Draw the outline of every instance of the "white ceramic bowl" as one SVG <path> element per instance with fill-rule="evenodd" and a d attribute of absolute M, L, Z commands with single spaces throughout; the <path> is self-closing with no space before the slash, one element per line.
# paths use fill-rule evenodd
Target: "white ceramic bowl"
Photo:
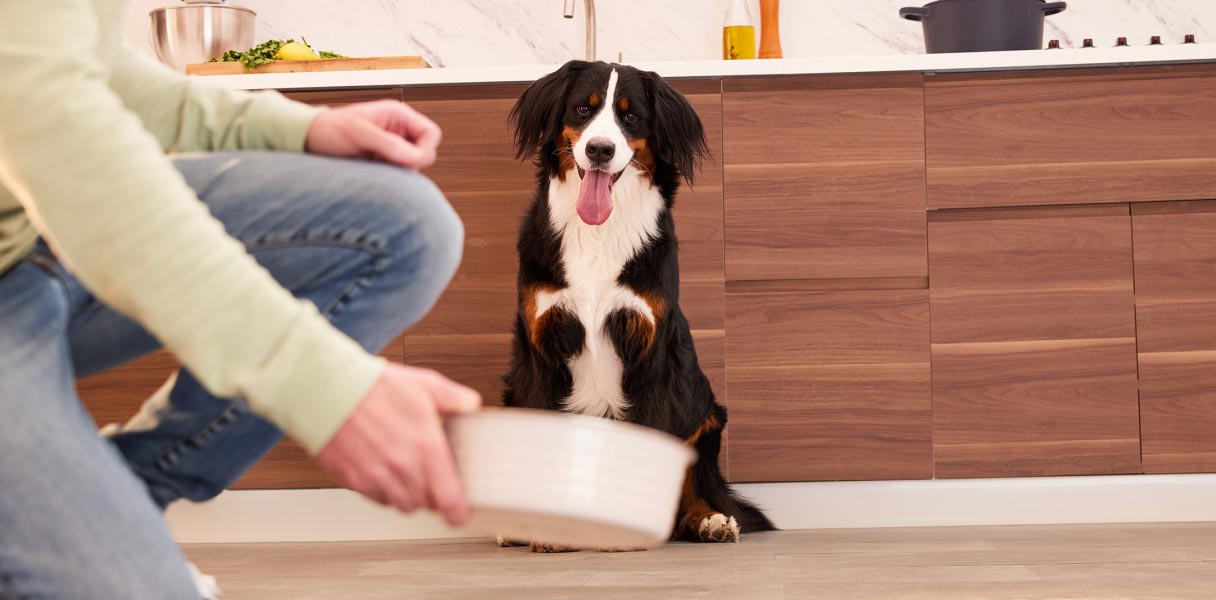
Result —
<path fill-rule="evenodd" d="M 695 459 L 695 453 L 677 438 L 650 428 L 592 417 L 547 411 L 501 408 L 449 419 L 447 427 L 453 451 L 466 485 L 472 512 L 468 531 L 492 537 L 496 535 L 523 542 L 542 542 L 578 548 L 628 548 L 657 545 L 667 540 L 671 533 L 686 472 Z"/>

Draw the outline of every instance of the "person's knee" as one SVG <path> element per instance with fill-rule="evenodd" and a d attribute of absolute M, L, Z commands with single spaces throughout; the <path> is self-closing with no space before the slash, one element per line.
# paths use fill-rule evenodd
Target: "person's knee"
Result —
<path fill-rule="evenodd" d="M 436 185 L 424 176 L 412 171 L 394 170 L 393 174 L 378 181 L 381 211 L 378 226 L 388 233 L 385 237 L 386 264 L 383 276 L 388 284 L 402 293 L 403 299 L 423 313 L 430 309 L 454 276 L 462 260 L 464 244 L 464 226 L 459 216 Z"/>

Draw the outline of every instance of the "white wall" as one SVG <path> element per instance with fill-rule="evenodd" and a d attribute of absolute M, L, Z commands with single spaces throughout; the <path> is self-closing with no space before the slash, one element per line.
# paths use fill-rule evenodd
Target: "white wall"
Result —
<path fill-rule="evenodd" d="M 258 12 L 257 40 L 305 36 L 316 47 L 354 56 L 423 55 L 435 66 L 459 66 L 558 63 L 584 55 L 582 3 L 578 1 L 575 20 L 562 19 L 562 0 L 229 0 Z M 729 0 L 598 0 L 600 58 L 616 60 L 619 51 L 626 62 L 715 59 L 721 56 L 721 26 Z M 782 42 L 787 57 L 875 55 L 924 52 L 919 24 L 898 19 L 898 8 L 925 3 L 917 0 L 783 0 L 782 5 Z M 1082 38 L 1093 37 L 1100 46 L 1112 46 L 1117 36 L 1127 36 L 1133 45 L 1146 45 L 1151 35 L 1162 35 L 1166 43 L 1180 43 L 1186 33 L 1196 34 L 1200 42 L 1216 42 L 1216 0 L 1071 0 L 1065 13 L 1049 18 L 1045 39 L 1059 38 L 1065 47 L 1080 46 Z M 140 47 L 147 47 L 147 11 L 177 0 L 131 0 L 126 30 L 127 38 Z"/>

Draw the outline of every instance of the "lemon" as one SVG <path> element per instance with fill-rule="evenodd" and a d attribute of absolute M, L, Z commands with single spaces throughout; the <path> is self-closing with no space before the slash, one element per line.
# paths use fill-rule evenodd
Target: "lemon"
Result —
<path fill-rule="evenodd" d="M 305 44 L 294 42 L 282 45 L 275 56 L 276 59 L 283 60 L 319 60 L 320 58 L 310 47 Z"/>

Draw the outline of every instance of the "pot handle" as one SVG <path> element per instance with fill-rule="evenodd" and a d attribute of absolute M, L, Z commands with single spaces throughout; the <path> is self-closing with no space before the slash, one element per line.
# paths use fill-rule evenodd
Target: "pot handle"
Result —
<path fill-rule="evenodd" d="M 1067 2 L 1050 2 L 1043 5 L 1043 9 L 1045 16 L 1054 15 L 1064 11 L 1067 7 Z"/>
<path fill-rule="evenodd" d="M 927 7 L 906 7 L 900 9 L 899 13 L 901 18 L 913 21 L 920 21 L 929 16 L 930 12 Z"/>

